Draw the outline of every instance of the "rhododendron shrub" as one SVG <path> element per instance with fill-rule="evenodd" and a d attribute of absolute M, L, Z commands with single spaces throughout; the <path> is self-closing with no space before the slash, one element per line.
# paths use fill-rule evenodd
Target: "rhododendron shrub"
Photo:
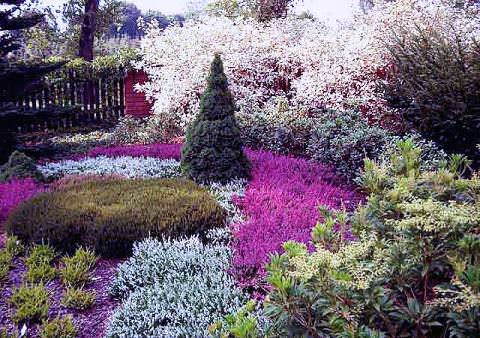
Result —
<path fill-rule="evenodd" d="M 236 241 L 235 248 L 234 271 L 243 286 L 257 288 L 261 283 L 264 273 L 263 266 L 268 260 L 270 254 L 282 251 L 282 244 L 289 240 L 294 240 L 304 243 L 310 242 L 310 233 L 318 218 L 318 205 L 324 205 L 334 209 L 345 207 L 350 208 L 356 205 L 360 197 L 346 186 L 342 186 L 338 179 L 329 168 L 303 160 L 262 151 L 249 151 L 248 155 L 252 163 L 252 179 L 245 192 L 245 196 L 237 201 L 248 219 L 246 222 L 235 226 L 235 235 Z M 348 232 L 344 236 L 349 237 Z"/>
<path fill-rule="evenodd" d="M 44 190 L 43 186 L 38 184 L 32 179 L 26 179 L 22 180 L 15 180 L 8 182 L 4 183 L 0 183 L 0 225 L 5 221 L 12 210 L 18 205 L 22 202 L 28 199 L 38 193 Z"/>

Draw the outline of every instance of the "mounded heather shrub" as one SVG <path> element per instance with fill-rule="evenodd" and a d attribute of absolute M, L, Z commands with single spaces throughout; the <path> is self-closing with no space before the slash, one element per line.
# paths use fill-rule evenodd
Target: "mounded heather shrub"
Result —
<path fill-rule="evenodd" d="M 224 225 L 226 216 L 224 211 L 205 189 L 190 181 L 170 179 L 152 179 L 148 180 L 108 180 L 94 181 L 74 185 L 48 193 L 40 194 L 17 208 L 10 216 L 6 223 L 7 232 L 16 235 L 27 243 L 40 243 L 46 241 L 58 249 L 70 252 L 80 245 L 93 249 L 98 253 L 110 256 L 121 256 L 130 252 L 134 242 L 150 236 L 179 236 L 200 233 L 208 229 Z"/>
<path fill-rule="evenodd" d="M 41 172 L 39 172 L 35 164 L 34 160 L 22 153 L 15 150 L 10 156 L 7 163 L 0 167 L 0 182 L 3 182 L 14 179 L 20 179 L 31 178 L 41 181 L 43 178 Z"/>
<path fill-rule="evenodd" d="M 232 255 L 228 246 L 218 245 L 204 245 L 196 236 L 189 239 L 175 240 L 167 239 L 161 242 L 153 239 L 147 239 L 134 246 L 133 255 L 128 261 L 119 266 L 110 290 L 111 294 L 122 299 L 122 304 L 114 314 L 107 332 L 107 337 L 146 337 L 207 337 L 209 325 L 221 319 L 223 315 L 238 310 L 246 299 L 228 272 Z"/>
<path fill-rule="evenodd" d="M 44 188 L 31 179 L 27 179 L 23 180 L 15 180 L 8 182 L 0 183 L 0 225 L 5 221 L 11 211 L 18 205 L 22 202 L 28 199 L 38 193 L 44 191 Z"/>
<path fill-rule="evenodd" d="M 263 266 L 268 260 L 270 254 L 283 251 L 282 245 L 285 241 L 294 240 L 306 243 L 310 242 L 310 231 L 317 221 L 317 204 L 323 204 L 335 209 L 345 205 L 348 209 L 356 206 L 359 196 L 341 183 L 330 169 L 322 165 L 312 163 L 307 160 L 278 155 L 262 151 L 249 151 L 248 155 L 252 163 L 252 179 L 245 192 L 245 196 L 238 201 L 239 205 L 248 220 L 244 223 L 235 225 L 235 246 L 234 272 L 243 286 L 258 288 L 262 281 L 264 274 Z"/>
<path fill-rule="evenodd" d="M 331 111 L 323 114 L 319 116 L 313 129 L 307 152 L 312 159 L 321 163 L 328 164 L 334 166 L 339 173 L 349 179 L 353 179 L 357 177 L 363 165 L 364 158 L 377 158 L 381 155 L 382 150 L 389 139 L 389 133 L 380 127 L 369 125 L 359 112 L 339 112 Z"/>
<path fill-rule="evenodd" d="M 272 101 L 260 112 L 251 113 L 245 112 L 238 113 L 236 116 L 240 128 L 242 140 L 245 146 L 254 149 L 259 149 L 268 150 L 284 154 L 305 155 L 312 128 L 316 118 L 309 117 L 297 110 L 292 110 L 284 100 L 277 98 L 275 106 Z"/>
<path fill-rule="evenodd" d="M 120 157 L 124 156 L 135 157 L 151 157 L 163 159 L 171 159 L 180 160 L 181 144 L 169 144 L 153 143 L 155 144 L 140 145 L 136 144 L 132 145 L 120 145 L 107 147 L 103 146 L 96 147 L 87 152 L 87 157 L 93 157 L 105 156 L 108 157 Z"/>
<path fill-rule="evenodd" d="M 44 176 L 51 179 L 55 179 L 67 175 L 121 175 L 130 178 L 171 178 L 180 176 L 179 162 L 172 160 L 164 160 L 147 157 L 129 157 L 131 156 L 108 158 L 110 157 L 100 156 L 95 158 L 87 158 L 76 160 L 67 160 L 59 162 L 48 163 L 38 167 Z"/>
<path fill-rule="evenodd" d="M 147 144 L 155 142 L 168 142 L 184 133 L 178 126 L 178 122 L 175 118 L 169 119 L 141 118 L 121 117 L 114 129 L 111 135 L 112 144 Z"/>

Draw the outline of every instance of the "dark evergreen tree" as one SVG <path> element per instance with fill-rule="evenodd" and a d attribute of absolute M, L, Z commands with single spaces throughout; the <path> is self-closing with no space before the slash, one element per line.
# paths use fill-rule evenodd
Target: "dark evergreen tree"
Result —
<path fill-rule="evenodd" d="M 182 171 L 190 178 L 200 183 L 216 182 L 225 183 L 235 178 L 248 178 L 250 169 L 250 164 L 244 153 L 239 129 L 234 114 L 236 109 L 232 95 L 228 88 L 228 84 L 220 55 L 216 54 L 212 64 L 208 80 L 208 86 L 201 100 L 199 114 L 187 131 L 186 141 L 182 150 L 182 158 L 181 163 Z"/>
<path fill-rule="evenodd" d="M 20 47 L 16 38 L 19 30 L 26 29 L 34 26 L 43 20 L 43 15 L 31 13 L 23 15 L 20 6 L 27 0 L 5 0 L 0 2 L 3 7 L 0 10 L 0 124 L 0 164 L 6 161 L 14 148 L 15 139 L 9 121 L 15 120 L 15 115 L 19 113 L 19 109 L 16 104 L 21 97 L 27 94 L 32 93 L 41 88 L 43 75 L 56 69 L 62 65 L 62 63 L 48 64 L 36 64 L 28 65 L 23 62 L 18 62 L 12 61 L 12 53 Z"/>

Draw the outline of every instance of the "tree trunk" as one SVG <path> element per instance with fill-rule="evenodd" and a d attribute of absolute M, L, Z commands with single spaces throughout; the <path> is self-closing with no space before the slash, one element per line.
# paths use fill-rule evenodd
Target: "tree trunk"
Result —
<path fill-rule="evenodd" d="M 87 61 L 93 61 L 93 53 L 94 39 L 96 28 L 96 18 L 99 6 L 99 0 L 86 0 L 85 7 L 85 14 L 82 25 L 79 46 L 79 57 L 80 57 Z"/>

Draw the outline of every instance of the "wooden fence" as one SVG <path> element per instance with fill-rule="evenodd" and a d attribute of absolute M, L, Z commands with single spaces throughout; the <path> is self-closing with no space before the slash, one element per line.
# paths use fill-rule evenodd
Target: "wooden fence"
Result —
<path fill-rule="evenodd" d="M 73 70 L 68 73 L 67 79 L 50 85 L 35 94 L 21 98 L 17 103 L 17 107 L 25 113 L 15 116 L 15 127 L 18 132 L 24 132 L 48 130 L 55 130 L 87 125 L 97 123 L 115 122 L 120 117 L 124 115 L 125 104 L 124 89 L 124 78 L 116 76 L 102 77 L 87 80 L 76 75 Z"/>

